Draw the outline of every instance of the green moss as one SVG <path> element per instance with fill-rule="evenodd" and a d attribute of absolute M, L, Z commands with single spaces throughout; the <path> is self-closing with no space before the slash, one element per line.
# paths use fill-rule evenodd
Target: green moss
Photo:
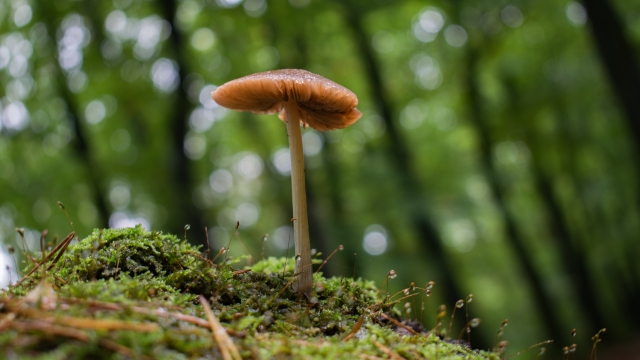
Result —
<path fill-rule="evenodd" d="M 137 228 L 96 230 L 90 236 L 70 246 L 52 267 L 51 258 L 43 268 L 49 267 L 44 280 L 39 269 L 17 286 L 11 287 L 0 298 L 0 347 L 22 359 L 117 359 L 129 356 L 162 359 L 218 358 L 222 356 L 205 321 L 206 316 L 197 298 L 201 294 L 209 301 L 216 316 L 232 337 L 242 356 L 246 358 L 324 358 L 349 359 L 364 354 L 383 356 L 386 350 L 407 358 L 472 359 L 498 359 L 498 354 L 474 352 L 463 346 L 441 341 L 438 337 L 422 335 L 406 336 L 373 321 L 381 312 L 392 313 L 391 304 L 384 302 L 372 282 L 342 278 L 325 278 L 320 274 L 314 274 L 315 292 L 310 300 L 292 290 L 293 259 L 268 258 L 246 269 L 236 269 L 241 259 L 220 259 L 221 264 L 214 264 L 195 247 L 173 236 Z M 365 323 L 349 341 L 344 340 L 361 317 Z M 117 321 L 118 329 L 107 328 Z"/>

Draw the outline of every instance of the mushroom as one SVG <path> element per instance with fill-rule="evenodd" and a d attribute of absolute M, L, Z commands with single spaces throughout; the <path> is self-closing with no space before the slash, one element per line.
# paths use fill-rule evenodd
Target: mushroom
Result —
<path fill-rule="evenodd" d="M 354 93 L 342 86 L 321 76 L 304 70 L 294 69 L 284 69 L 253 74 L 225 83 L 212 92 L 212 97 L 215 102 L 224 107 L 235 110 L 264 114 L 280 112 L 280 118 L 286 122 L 290 148 L 294 231 L 296 259 L 295 272 L 298 276 L 295 289 L 310 296 L 312 287 L 312 272 L 305 186 L 304 163 L 300 125 L 309 126 L 316 130 L 329 130 L 347 127 L 360 118 L 361 112 L 356 109 L 358 101 Z"/>

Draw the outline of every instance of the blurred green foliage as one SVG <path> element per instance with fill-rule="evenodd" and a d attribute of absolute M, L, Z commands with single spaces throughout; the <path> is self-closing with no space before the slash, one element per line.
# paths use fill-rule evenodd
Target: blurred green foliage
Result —
<path fill-rule="evenodd" d="M 225 111 L 208 96 L 215 86 L 250 73 L 280 68 L 304 68 L 342 84 L 358 94 L 363 118 L 348 129 L 323 133 L 304 129 L 312 244 L 326 255 L 342 243 L 346 247 L 324 268 L 332 274 L 361 276 L 381 283 L 392 267 L 400 275 L 389 284 L 396 289 L 435 280 L 432 311 L 424 320 L 433 323 L 438 303 L 448 301 L 440 289 L 443 272 L 454 278 L 461 295 L 476 294 L 470 312 L 482 318 L 486 338 L 492 339 L 503 318 L 511 318 L 506 335 L 514 351 L 554 336 L 525 273 L 505 227 L 512 224 L 552 306 L 558 345 L 570 344 L 570 329 L 579 328 L 584 350 L 592 331 L 606 326 L 621 338 L 638 330 L 638 311 L 631 306 L 640 291 L 637 148 L 594 46 L 584 5 L 565 0 L 475 1 L 166 0 L 56 1 L 2 0 L 0 12 L 0 244 L 23 249 L 16 227 L 23 228 L 30 251 L 38 249 L 41 229 L 63 236 L 73 228 L 55 202 L 63 202 L 81 238 L 97 227 L 143 226 L 184 236 L 184 225 L 192 224 L 186 235 L 192 243 L 206 244 L 205 225 L 213 252 L 225 245 L 239 220 L 239 234 L 253 256 L 285 256 L 291 215 L 290 181 L 286 171 L 286 128 L 276 117 Z M 640 1 L 612 2 L 633 49 L 640 46 Z M 580 306 L 585 300 L 569 270 L 574 264 L 566 249 L 585 264 L 587 271 L 582 277 L 601 315 Z M 414 225 L 422 217 L 433 223 L 439 238 L 426 240 Z M 11 256 L 2 255 L 4 284 L 17 277 Z M 435 257 L 423 244 L 433 241 L 444 246 L 444 255 Z M 390 155 L 403 146 L 408 151 L 404 162 Z M 230 250 L 235 257 L 246 251 L 237 243 Z"/>

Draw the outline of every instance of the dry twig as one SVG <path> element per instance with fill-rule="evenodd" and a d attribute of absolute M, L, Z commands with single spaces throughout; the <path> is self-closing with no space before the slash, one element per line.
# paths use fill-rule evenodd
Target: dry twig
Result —
<path fill-rule="evenodd" d="M 216 342 L 217 342 L 220 350 L 225 360 L 240 360 L 242 359 L 233 341 L 219 322 L 212 311 L 208 302 L 201 294 L 198 298 L 206 314 Z"/>
<path fill-rule="evenodd" d="M 376 347 L 377 347 L 384 353 L 392 359 L 397 360 L 404 360 L 404 358 L 395 353 L 390 349 L 382 344 L 374 340 L 373 342 Z"/>

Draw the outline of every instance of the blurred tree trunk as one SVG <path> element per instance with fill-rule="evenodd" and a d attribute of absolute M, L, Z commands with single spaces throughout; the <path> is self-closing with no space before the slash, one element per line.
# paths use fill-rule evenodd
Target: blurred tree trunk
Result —
<path fill-rule="evenodd" d="M 547 222 L 557 248 L 558 248 L 564 269 L 571 279 L 571 285 L 576 291 L 577 302 L 584 318 L 588 325 L 587 333 L 594 334 L 605 325 L 604 318 L 597 301 L 599 291 L 594 288 L 594 283 L 586 262 L 586 254 L 583 248 L 576 239 L 572 239 L 565 217 L 555 193 L 549 176 L 544 173 L 538 157 L 539 152 L 534 145 L 532 170 L 538 192 L 541 197 L 546 214 Z M 537 143 L 534 139 L 527 143 Z"/>
<path fill-rule="evenodd" d="M 571 285 L 575 290 L 576 303 L 579 304 L 579 308 L 589 327 L 587 331 L 594 334 L 605 325 L 604 316 L 598 305 L 597 297 L 598 291 L 593 287 L 594 282 L 586 264 L 586 255 L 583 247 L 584 241 L 580 241 L 572 236 L 566 217 L 554 190 L 551 177 L 545 173 L 541 159 L 541 150 L 539 145 L 548 146 L 543 139 L 536 138 L 534 129 L 525 128 L 525 141 L 531 146 L 532 156 L 532 165 L 531 169 L 538 193 L 540 196 L 545 210 L 548 227 L 560 255 L 562 267 L 571 280 Z M 517 106 L 522 102 L 520 92 L 510 79 L 502 79 L 510 94 L 509 109 L 512 114 L 521 114 Z M 526 126 L 531 123 L 531 119 L 525 119 L 521 122 Z"/>
<path fill-rule="evenodd" d="M 588 16 L 594 41 L 614 92 L 617 96 L 627 120 L 629 128 L 635 142 L 636 152 L 636 160 L 640 165 L 640 73 L 636 55 L 627 37 L 623 26 L 609 1 L 605 0 L 583 0 Z"/>
<path fill-rule="evenodd" d="M 371 42 L 361 23 L 361 11 L 350 3 L 343 3 L 346 14 L 346 22 L 352 31 L 355 42 L 363 61 L 365 74 L 372 92 L 371 96 L 379 114 L 383 119 L 386 126 L 387 143 L 390 160 L 396 169 L 400 182 L 400 191 L 403 202 L 406 206 L 410 222 L 419 238 L 418 243 L 421 247 L 421 252 L 427 256 L 436 273 L 436 281 L 443 289 L 444 298 L 447 304 L 452 305 L 458 300 L 465 298 L 454 276 L 455 268 L 444 250 L 441 237 L 429 213 L 427 200 L 423 198 L 420 182 L 411 168 L 412 157 L 405 144 L 398 130 L 392 114 L 391 106 L 384 91 L 384 87 L 380 67 L 372 49 Z"/>
<path fill-rule="evenodd" d="M 561 167 L 566 170 L 571 178 L 573 186 L 578 193 L 577 206 L 572 206 L 572 211 L 580 212 L 579 216 L 584 219 L 580 226 L 582 238 L 590 241 L 581 241 L 582 247 L 601 246 L 604 239 L 610 239 L 618 244 L 611 247 L 619 259 L 615 265 L 611 263 L 603 269 L 606 273 L 607 278 L 619 280 L 610 283 L 611 289 L 619 294 L 614 299 L 620 299 L 615 306 L 617 311 L 624 319 L 630 328 L 638 328 L 640 319 L 640 309 L 633 305 L 640 302 L 640 285 L 637 274 L 632 264 L 636 263 L 635 254 L 639 253 L 638 242 L 632 241 L 632 248 L 625 251 L 626 244 L 623 244 L 616 231 L 609 231 L 605 228 L 611 225 L 610 216 L 605 215 L 600 205 L 593 210 L 585 200 L 589 196 L 588 191 L 580 180 L 580 172 L 576 165 L 576 161 L 579 155 L 577 150 L 580 145 L 594 143 L 589 134 L 577 133 L 568 124 L 569 115 L 560 94 L 553 93 L 552 98 L 556 110 L 560 133 L 555 141 L 562 145 L 560 153 L 564 154 Z M 600 327 L 604 326 L 605 315 L 600 310 L 598 316 L 600 322 L 592 321 L 594 326 Z M 594 292 L 594 297 L 603 290 L 593 290 L 593 277 L 587 282 Z M 542 140 L 531 139 L 532 144 L 545 144 Z M 580 110 L 579 119 L 586 118 L 587 114 Z M 532 149 L 534 154 L 539 154 L 540 150 Z M 541 173 L 543 173 L 542 164 L 538 164 Z M 527 133 L 534 134 L 534 130 L 530 129 Z M 539 162 L 538 155 L 533 160 Z M 601 304 L 597 309 L 605 309 Z M 615 169 L 610 169 L 610 173 L 614 173 Z M 629 234 L 622 234 L 626 238 Z M 582 265 L 588 268 L 587 264 Z"/>
<path fill-rule="evenodd" d="M 202 212 L 197 208 L 192 200 L 193 184 L 191 161 L 186 155 L 184 149 L 184 141 L 188 128 L 188 114 L 191 107 L 183 82 L 187 73 L 187 63 L 184 56 L 183 39 L 174 21 L 177 7 L 176 0 L 160 0 L 159 5 L 164 19 L 169 22 L 171 29 L 169 40 L 170 49 L 178 65 L 179 83 L 174 99 L 174 111 L 172 115 L 171 130 L 171 148 L 170 170 L 173 177 L 172 191 L 174 191 L 173 198 L 177 202 L 166 208 L 175 210 L 169 216 L 169 233 L 182 234 L 187 223 L 191 226 L 187 236 L 192 244 L 207 246 Z"/>
<path fill-rule="evenodd" d="M 485 110 L 481 107 L 482 99 L 476 81 L 477 73 L 477 47 L 469 43 L 466 59 L 467 83 L 467 92 L 469 108 L 469 117 L 477 131 L 481 158 L 495 202 L 503 218 L 507 240 L 514 249 L 517 260 L 521 265 L 535 300 L 534 302 L 537 306 L 542 316 L 542 321 L 548 334 L 555 339 L 562 339 L 561 325 L 558 321 L 559 316 L 555 313 L 552 299 L 545 288 L 543 279 L 536 270 L 530 255 L 520 234 L 517 229 L 516 221 L 511 213 L 505 200 L 499 175 L 493 160 L 490 133 L 483 115 Z"/>
<path fill-rule="evenodd" d="M 611 239 L 618 244 L 612 246 L 611 249 L 619 259 L 616 264 L 610 263 L 604 268 L 607 278 L 619 280 L 610 284 L 619 294 L 615 299 L 620 299 L 615 307 L 617 311 L 631 328 L 637 329 L 640 325 L 640 309 L 632 304 L 640 303 L 640 284 L 637 272 L 633 265 L 637 263 L 636 254 L 640 253 L 640 247 L 636 239 L 636 234 L 624 233 L 621 240 L 615 231 L 607 230 L 607 226 L 611 226 L 610 216 L 606 216 L 599 205 L 593 210 L 585 200 L 588 195 L 588 189 L 584 189 L 578 178 L 579 171 L 576 167 L 576 160 L 578 156 L 576 151 L 578 141 L 588 144 L 595 142 L 581 134 L 576 134 L 568 125 L 566 121 L 567 117 L 566 105 L 562 102 L 560 97 L 556 96 L 555 104 L 558 114 L 560 126 L 560 140 L 566 145 L 568 156 L 564 157 L 564 168 L 569 169 L 574 185 L 579 191 L 579 204 L 585 219 L 582 228 L 584 236 L 592 239 L 588 243 L 582 242 L 583 246 L 602 245 L 605 239 Z M 630 239 L 631 247 L 623 242 L 623 239 Z M 581 110 L 582 114 L 578 115 L 581 119 L 586 117 L 585 111 Z M 620 216 L 615 218 L 622 218 L 626 210 L 622 209 Z M 605 325 L 601 322 L 594 325 L 601 326 Z M 610 169 L 610 173 L 615 173 L 615 169 Z M 605 321 L 604 317 L 599 321 Z"/>
<path fill-rule="evenodd" d="M 55 61 L 57 68 L 57 74 L 55 78 L 57 90 L 59 94 L 66 104 L 69 117 L 74 135 L 73 148 L 77 156 L 83 165 L 93 196 L 93 202 L 97 209 L 98 215 L 98 221 L 96 225 L 101 228 L 107 228 L 109 224 L 110 212 L 106 201 L 107 195 L 102 182 L 103 176 L 97 162 L 93 160 L 93 152 L 89 145 L 85 131 L 84 131 L 75 97 L 67 86 L 67 78 L 56 56 Z M 44 2 L 35 5 L 36 11 L 39 11 L 41 16 L 44 20 L 47 27 L 47 31 L 53 38 L 54 43 L 56 44 L 57 20 L 55 8 L 52 3 Z M 96 47 L 99 53 L 99 43 Z"/>
<path fill-rule="evenodd" d="M 57 82 L 59 93 L 67 105 L 67 109 L 74 133 L 74 138 L 73 147 L 77 156 L 83 164 L 86 171 L 91 191 L 93 195 L 93 202 L 96 207 L 98 215 L 98 220 L 96 226 L 102 228 L 108 228 L 109 224 L 110 212 L 106 201 L 107 193 L 102 182 L 104 178 L 97 162 L 93 160 L 93 152 L 88 143 L 86 135 L 80 120 L 80 116 L 77 109 L 77 105 L 70 91 L 66 85 L 66 77 L 60 68 L 58 69 Z"/>

